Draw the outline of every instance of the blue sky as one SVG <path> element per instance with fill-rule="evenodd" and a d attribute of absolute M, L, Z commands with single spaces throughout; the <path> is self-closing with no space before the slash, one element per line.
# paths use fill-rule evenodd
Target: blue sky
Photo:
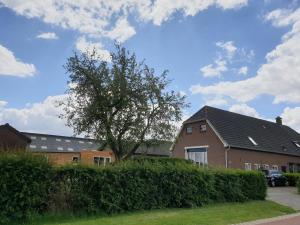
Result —
<path fill-rule="evenodd" d="M 271 120 L 280 114 L 283 118 L 283 122 L 299 131 L 300 127 L 300 1 L 276 0 L 255 1 L 247 0 L 217 0 L 175 1 L 167 0 L 95 1 L 88 6 L 68 0 L 60 1 L 52 0 L 42 1 L 12 1 L 0 0 L 0 123 L 8 122 L 20 130 L 67 135 L 73 134 L 57 116 L 62 111 L 55 104 L 55 100 L 64 98 L 68 77 L 63 68 L 67 58 L 75 51 L 83 51 L 95 46 L 104 60 L 109 60 L 108 53 L 113 47 L 114 40 L 122 42 L 125 47 L 134 52 L 140 60 L 145 59 L 147 64 L 155 69 L 158 74 L 167 68 L 172 82 L 170 87 L 186 95 L 191 107 L 184 112 L 185 119 L 205 105 L 209 105 L 244 114 Z"/>

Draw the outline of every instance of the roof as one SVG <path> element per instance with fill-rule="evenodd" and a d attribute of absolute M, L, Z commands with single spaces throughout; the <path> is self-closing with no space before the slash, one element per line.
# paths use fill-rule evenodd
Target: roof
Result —
<path fill-rule="evenodd" d="M 4 129 L 2 128 L 6 129 L 15 134 L 20 138 L 26 142 L 26 143 L 30 143 L 31 141 L 32 140 L 25 135 L 21 133 L 23 132 L 20 132 L 13 127 L 9 125 L 11 124 L 5 123 L 7 124 L 1 125 L 0 124 L 0 129 Z"/>
<path fill-rule="evenodd" d="M 83 150 L 97 150 L 100 146 L 99 142 L 93 139 L 87 138 L 82 138 L 66 136 L 53 135 L 36 133 L 23 132 L 21 133 L 27 136 L 27 137 L 31 139 L 31 143 L 28 147 L 28 149 L 32 151 L 53 152 L 79 152 Z"/>
<path fill-rule="evenodd" d="M 208 106 L 205 106 L 183 123 L 185 124 L 203 120 L 208 120 L 221 138 L 231 147 L 254 150 L 270 152 L 284 154 L 300 156 L 300 148 L 296 146 L 293 142 L 297 140 L 300 144 L 300 134 L 291 128 L 285 125 L 281 125 L 273 122 L 239 114 L 223 110 Z M 253 144 L 250 139 L 254 140 L 258 145 Z"/>
<path fill-rule="evenodd" d="M 101 147 L 101 143 L 94 139 L 65 136 L 35 133 L 22 132 L 21 133 L 26 136 L 32 140 L 31 144 L 27 148 L 32 151 L 43 152 L 79 152 L 83 150 L 96 150 Z M 169 156 L 170 154 L 169 149 L 171 145 L 171 142 L 164 141 L 152 146 L 147 146 L 143 145 L 137 150 L 135 154 L 143 154 L 161 156 Z"/>

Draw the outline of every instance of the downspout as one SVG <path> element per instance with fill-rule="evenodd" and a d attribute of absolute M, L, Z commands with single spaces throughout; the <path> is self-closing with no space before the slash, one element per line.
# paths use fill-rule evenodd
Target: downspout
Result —
<path fill-rule="evenodd" d="M 225 167 L 228 168 L 228 152 L 230 149 L 230 145 L 228 145 L 225 149 Z"/>

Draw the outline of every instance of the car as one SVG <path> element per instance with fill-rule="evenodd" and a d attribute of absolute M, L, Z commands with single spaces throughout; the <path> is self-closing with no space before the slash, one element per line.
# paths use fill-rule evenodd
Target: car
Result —
<path fill-rule="evenodd" d="M 264 172 L 267 182 L 267 183 L 270 187 L 281 186 L 288 186 L 288 181 L 287 177 L 285 177 L 282 173 L 282 172 L 275 170 L 262 170 L 262 172 Z"/>

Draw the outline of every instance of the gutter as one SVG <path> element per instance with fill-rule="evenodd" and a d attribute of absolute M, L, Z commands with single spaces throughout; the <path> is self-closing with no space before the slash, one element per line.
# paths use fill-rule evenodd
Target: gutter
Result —
<path fill-rule="evenodd" d="M 229 144 L 226 148 L 225 146 L 225 167 L 228 168 L 228 151 L 229 151 L 231 147 Z"/>

